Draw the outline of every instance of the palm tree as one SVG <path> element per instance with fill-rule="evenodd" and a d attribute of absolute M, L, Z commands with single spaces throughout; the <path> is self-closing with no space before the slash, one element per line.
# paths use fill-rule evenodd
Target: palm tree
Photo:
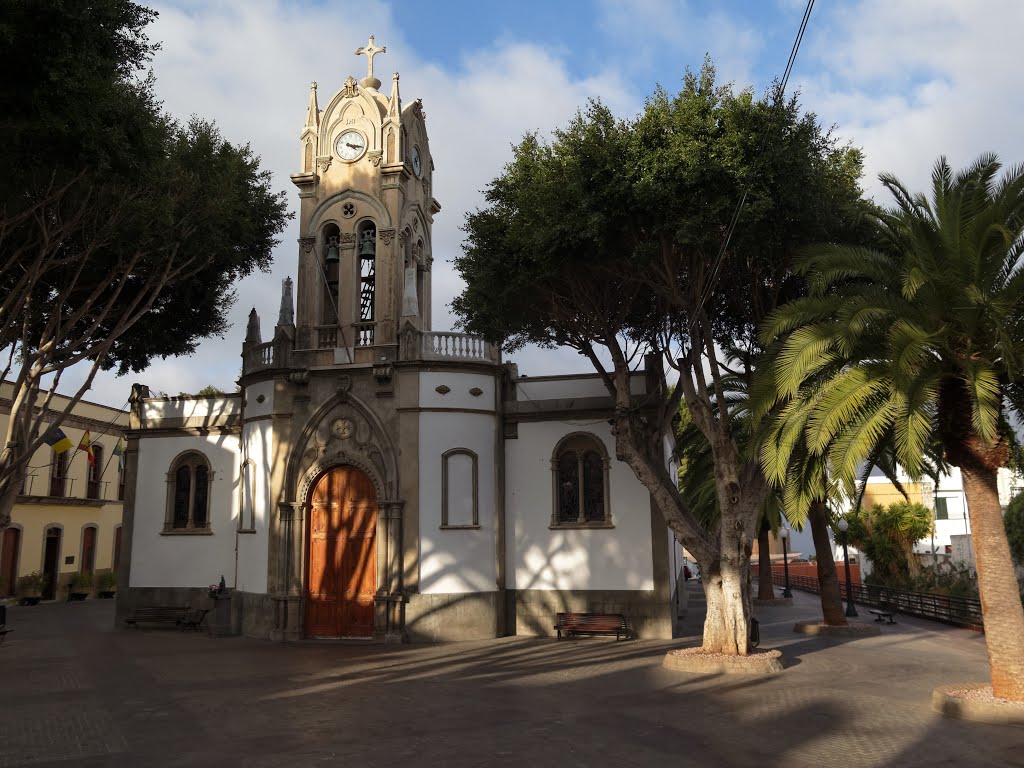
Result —
<path fill-rule="evenodd" d="M 941 157 L 933 169 L 931 199 L 910 193 L 893 175 L 880 177 L 897 204 L 876 214 L 876 241 L 871 247 L 832 245 L 813 249 L 801 263 L 809 284 L 808 296 L 776 310 L 767 322 L 765 338 L 785 336 L 773 376 L 778 393 L 807 417 L 780 444 L 779 462 L 789 446 L 805 441 L 808 449 L 826 457 L 831 471 L 849 481 L 889 433 L 899 461 L 913 476 L 924 470 L 926 448 L 933 438 L 941 444 L 947 462 L 961 470 L 973 526 L 973 537 L 994 695 L 1024 702 L 1024 616 L 1002 520 L 996 481 L 997 470 L 1007 465 L 1014 438 L 1007 417 L 1024 413 L 1024 166 L 1013 167 L 1001 176 L 997 157 L 986 154 L 957 175 Z"/>

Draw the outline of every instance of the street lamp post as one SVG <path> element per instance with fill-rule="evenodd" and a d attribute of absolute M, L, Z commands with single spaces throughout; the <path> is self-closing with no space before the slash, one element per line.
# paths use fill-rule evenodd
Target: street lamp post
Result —
<path fill-rule="evenodd" d="M 841 517 L 838 522 L 838 528 L 843 549 L 847 597 L 847 606 L 845 614 L 848 617 L 858 617 L 854 602 L 851 579 L 850 565 L 848 553 L 848 532 L 849 524 L 845 517 Z"/>
<path fill-rule="evenodd" d="M 784 589 L 782 595 L 783 598 L 792 598 L 792 594 L 790 586 L 788 566 L 788 540 L 790 531 L 788 527 L 783 526 L 780 532 L 780 536 L 782 540 L 784 559 Z"/>

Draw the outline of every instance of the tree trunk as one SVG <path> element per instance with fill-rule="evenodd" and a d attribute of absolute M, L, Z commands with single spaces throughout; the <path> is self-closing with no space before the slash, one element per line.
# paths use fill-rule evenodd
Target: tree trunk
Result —
<path fill-rule="evenodd" d="M 977 572 L 987 649 L 990 663 L 993 693 L 997 697 L 1015 701 L 1024 701 L 1024 612 L 1013 566 L 999 502 L 995 469 L 961 467 L 965 493 L 969 510 L 973 543 L 977 564 Z"/>
<path fill-rule="evenodd" d="M 741 536 L 737 533 L 729 534 L 730 527 L 722 526 L 722 554 L 718 561 L 705 566 L 701 565 L 708 609 L 705 622 L 702 648 L 705 652 L 732 655 L 749 655 L 749 557 L 743 557 Z"/>
<path fill-rule="evenodd" d="M 768 523 L 767 516 L 763 516 L 758 538 L 759 567 L 758 572 L 758 600 L 773 600 L 775 596 L 772 581 L 772 574 L 770 544 L 770 527 Z"/>
<path fill-rule="evenodd" d="M 828 533 L 829 520 L 826 505 L 822 502 L 815 502 L 810 505 L 808 515 L 816 556 L 817 574 L 819 583 L 821 608 L 824 624 L 832 626 L 842 626 L 848 624 L 843 606 L 841 592 L 831 543 Z"/>

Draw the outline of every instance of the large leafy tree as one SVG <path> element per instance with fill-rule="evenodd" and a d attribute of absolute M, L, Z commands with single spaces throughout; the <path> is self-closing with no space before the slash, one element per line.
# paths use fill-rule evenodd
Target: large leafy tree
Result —
<path fill-rule="evenodd" d="M 678 95 L 656 90 L 637 119 L 620 121 L 596 101 L 547 142 L 532 133 L 515 146 L 513 159 L 486 190 L 484 208 L 467 215 L 465 254 L 455 262 L 467 286 L 452 305 L 465 327 L 513 351 L 527 343 L 571 346 L 585 356 L 598 371 L 614 399 L 616 452 L 650 491 L 668 525 L 701 565 L 708 605 L 703 648 L 730 654 L 747 654 L 749 606 L 747 571 L 756 523 L 769 490 L 756 457 L 745 451 L 727 404 L 723 380 L 730 371 L 748 381 L 759 352 L 756 329 L 768 311 L 800 289 L 789 265 L 800 246 L 848 232 L 859 205 L 859 153 L 838 144 L 795 103 L 716 85 L 713 67 L 707 61 L 699 73 L 688 72 Z M 718 518 L 706 529 L 678 487 L 664 448 L 681 397 L 706 440 L 713 463 Z M 639 399 L 630 394 L 631 369 L 650 354 L 660 354 L 677 378 L 675 385 Z M 727 347 L 739 350 L 729 360 L 720 350 Z"/>
<path fill-rule="evenodd" d="M 931 197 L 912 193 L 892 175 L 881 176 L 896 204 L 876 216 L 875 247 L 834 246 L 811 249 L 802 265 L 812 287 L 809 295 L 776 311 L 767 327 L 767 337 L 787 335 L 775 369 L 774 383 L 796 418 L 784 440 L 766 443 L 765 465 L 769 473 L 782 471 L 794 446 L 804 442 L 811 451 L 827 458 L 832 473 L 851 479 L 882 441 L 891 439 L 898 461 L 914 476 L 926 472 L 928 447 L 937 440 L 948 463 L 960 468 L 970 512 L 994 693 L 1003 698 L 1024 701 L 1024 617 L 1002 519 L 996 483 L 997 469 L 1007 466 L 1014 437 L 1006 419 L 1024 415 L 1024 167 L 1015 167 L 1002 174 L 996 156 L 984 155 L 959 174 L 941 157 L 933 168 Z"/>
<path fill-rule="evenodd" d="M 153 357 L 190 353 L 200 338 L 225 331 L 234 280 L 270 265 L 272 248 L 288 217 L 282 195 L 271 192 L 269 177 L 248 147 L 227 143 L 214 126 L 199 119 L 181 125 L 163 113 L 153 94 L 153 79 L 142 74 L 153 49 L 144 29 L 156 14 L 128 0 L 12 0 L 0 6 L 0 70 L 18 74 L 0 80 L 0 284 L 0 378 L 10 378 L 14 385 L 8 429 L 0 456 L 0 529 L 9 524 L 11 508 L 32 454 L 86 393 L 98 369 L 142 370 Z M 85 368 L 84 381 L 61 408 L 51 407 L 65 371 L 78 364 Z"/>

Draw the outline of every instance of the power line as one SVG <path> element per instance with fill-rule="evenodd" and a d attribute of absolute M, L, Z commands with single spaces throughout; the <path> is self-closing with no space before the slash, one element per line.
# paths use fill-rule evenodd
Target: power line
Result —
<path fill-rule="evenodd" d="M 689 324 L 688 333 L 692 336 L 694 322 L 701 312 L 715 285 L 728 247 L 749 193 L 752 182 L 752 178 L 747 183 L 732 215 L 725 237 L 713 263 L 710 276 L 702 292 L 700 302 Z M 800 46 L 807 27 L 815 0 L 808 1 L 782 77 L 776 90 L 774 109 L 779 110 L 783 102 L 783 96 L 795 63 Z M 761 136 L 761 141 L 754 159 L 755 163 L 762 156 L 770 130 Z"/>

